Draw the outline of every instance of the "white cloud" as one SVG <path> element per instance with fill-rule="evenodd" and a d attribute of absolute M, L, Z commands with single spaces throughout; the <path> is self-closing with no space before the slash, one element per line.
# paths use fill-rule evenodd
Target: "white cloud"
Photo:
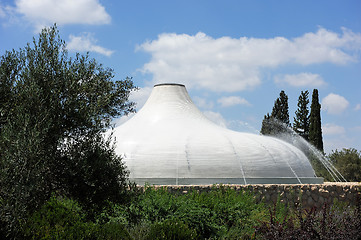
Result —
<path fill-rule="evenodd" d="M 93 38 L 92 34 L 88 33 L 83 33 L 82 35 L 78 36 L 70 35 L 69 38 L 70 40 L 68 44 L 67 42 L 67 49 L 71 51 L 76 51 L 85 52 L 83 51 L 95 52 L 103 55 L 110 56 L 115 52 L 113 51 L 105 48 L 98 45 L 96 45 L 97 40 Z"/>
<path fill-rule="evenodd" d="M 357 104 L 354 109 L 355 111 L 359 111 L 361 108 L 361 104 Z"/>
<path fill-rule="evenodd" d="M 5 19 L 1 21 L 2 26 L 6 26 L 7 27 L 13 24 L 17 24 L 21 23 L 21 22 L 18 17 L 14 7 L 9 5 L 1 5 L 1 2 L 0 5 L 0 18 Z"/>
<path fill-rule="evenodd" d="M 6 16 L 5 10 L 4 10 L 2 5 L 0 5 L 0 18 L 5 18 Z"/>
<path fill-rule="evenodd" d="M 212 109 L 214 105 L 213 101 L 208 101 L 207 99 L 196 96 L 191 98 L 193 99 L 193 100 L 195 104 L 195 105 L 202 109 Z"/>
<path fill-rule="evenodd" d="M 361 126 L 356 126 L 352 128 L 352 131 L 361 132 Z"/>
<path fill-rule="evenodd" d="M 111 21 L 111 17 L 106 11 L 104 7 L 100 4 L 98 0 L 24 0 L 15 0 L 16 12 L 17 12 L 23 15 L 25 19 L 35 25 L 36 29 L 38 29 L 50 24 L 56 23 L 60 25 L 69 24 L 92 24 L 90 25 L 109 24 Z"/>
<path fill-rule="evenodd" d="M 195 35 L 168 33 L 159 35 L 158 39 L 141 44 L 137 49 L 151 54 L 151 60 L 143 66 L 142 71 L 153 74 L 154 83 L 166 82 L 170 79 L 176 82 L 186 84 L 187 87 L 203 88 L 220 92 L 234 92 L 253 88 L 261 84 L 261 77 L 260 70 L 265 67 L 272 68 L 289 63 L 307 65 L 321 63 L 345 64 L 356 59 L 356 54 L 361 48 L 361 34 L 350 31 L 342 28 L 342 35 L 320 28 L 316 33 L 307 33 L 300 37 L 292 39 L 281 37 L 262 39 L 242 37 L 238 39 L 229 37 L 213 38 L 201 32 Z M 307 77 L 316 77 L 314 74 Z"/>
<path fill-rule="evenodd" d="M 340 114 L 348 107 L 349 103 L 344 97 L 333 93 L 331 93 L 324 98 L 323 97 L 322 104 L 322 108 L 330 114 Z"/>
<path fill-rule="evenodd" d="M 220 113 L 211 111 L 204 111 L 203 114 L 210 120 L 218 125 L 222 127 L 227 128 L 227 122 Z"/>
<path fill-rule="evenodd" d="M 279 75 L 275 77 L 275 82 L 278 83 L 285 83 L 292 86 L 297 87 L 318 87 L 322 86 L 326 84 L 321 76 L 317 74 L 307 73 L 299 73 L 301 74 L 296 74 L 292 75 L 288 74 L 283 75 Z"/>
<path fill-rule="evenodd" d="M 251 124 L 247 122 L 239 120 L 230 120 L 232 121 L 227 121 L 227 127 L 232 130 L 240 132 L 246 132 L 255 134 L 259 135 L 260 134 L 260 130 Z"/>
<path fill-rule="evenodd" d="M 250 104 L 246 99 L 238 97 L 239 96 L 231 96 L 227 97 L 223 97 L 217 100 L 218 103 L 221 104 L 222 107 L 228 107 L 236 105 L 245 105 L 249 106 Z"/>
<path fill-rule="evenodd" d="M 344 148 L 349 148 L 351 144 L 349 139 L 343 136 L 342 137 L 336 136 L 332 136 L 334 137 L 327 137 L 323 139 L 325 153 L 329 154 L 333 152 L 332 151 L 336 150 L 340 150 Z"/>
<path fill-rule="evenodd" d="M 329 123 L 322 125 L 322 133 L 325 135 L 337 135 L 344 134 L 345 132 L 345 131 L 344 127 L 334 124 L 330 123 Z"/>
<path fill-rule="evenodd" d="M 136 103 L 137 104 L 136 107 L 138 112 L 142 107 L 143 107 L 150 95 L 153 89 L 153 87 L 143 87 L 141 88 L 138 89 L 140 90 L 131 92 L 129 99 L 131 101 Z"/>

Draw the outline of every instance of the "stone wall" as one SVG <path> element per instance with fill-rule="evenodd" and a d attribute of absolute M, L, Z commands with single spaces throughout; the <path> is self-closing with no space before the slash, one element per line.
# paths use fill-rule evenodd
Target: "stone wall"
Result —
<path fill-rule="evenodd" d="M 288 203 L 291 207 L 302 203 L 302 207 L 309 208 L 314 206 L 319 207 L 323 206 L 325 202 L 329 204 L 336 200 L 352 205 L 355 205 L 361 201 L 361 183 L 354 183 L 350 182 L 344 183 L 336 183 L 328 182 L 330 183 L 318 184 L 275 184 L 253 185 L 221 185 L 223 187 L 229 187 L 239 191 L 244 190 L 248 190 L 255 193 L 255 198 L 257 202 L 264 201 L 269 203 L 278 201 L 276 200 L 280 197 L 281 202 Z M 219 188 L 220 185 L 174 185 L 160 186 L 158 185 L 153 188 L 165 188 L 172 193 L 185 194 L 191 191 L 205 192 L 210 191 L 214 188 Z M 143 189 L 145 187 L 139 187 Z"/>

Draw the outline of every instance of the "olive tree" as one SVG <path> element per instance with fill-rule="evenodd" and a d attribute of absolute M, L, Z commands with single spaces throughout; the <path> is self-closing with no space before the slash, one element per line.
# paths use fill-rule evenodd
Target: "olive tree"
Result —
<path fill-rule="evenodd" d="M 14 237 L 22 219 L 32 211 L 38 208 L 54 193 L 67 195 L 88 206 L 101 206 L 106 200 L 123 201 L 127 182 L 127 172 L 120 158 L 115 155 L 112 141 L 103 137 L 104 133 L 110 126 L 113 118 L 134 111 L 134 103 L 127 100 L 132 90 L 136 90 L 131 78 L 113 81 L 114 73 L 112 69 L 104 67 L 88 55 L 76 55 L 69 57 L 65 43 L 60 37 L 56 24 L 52 27 L 43 29 L 38 38 L 34 38 L 32 44 L 28 43 L 23 49 L 8 51 L 0 58 L 0 218 L 0 225 L 4 234 L 4 229 Z"/>

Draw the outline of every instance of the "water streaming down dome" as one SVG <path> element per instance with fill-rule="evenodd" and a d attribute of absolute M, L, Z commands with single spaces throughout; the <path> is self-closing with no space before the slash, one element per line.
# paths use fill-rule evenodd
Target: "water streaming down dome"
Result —
<path fill-rule="evenodd" d="M 124 161 L 130 172 L 130 179 L 141 185 L 146 183 L 153 184 L 178 185 L 199 184 L 249 184 L 286 183 L 290 184 L 307 183 L 322 183 L 324 179 L 315 177 L 315 173 L 306 156 L 297 148 L 279 139 L 247 133 L 236 132 L 219 126 L 207 119 L 192 102 L 184 85 L 178 84 L 159 84 L 154 86 L 152 93 L 143 108 L 128 121 L 114 130 L 114 135 L 116 139 L 116 153 L 122 156 Z"/>

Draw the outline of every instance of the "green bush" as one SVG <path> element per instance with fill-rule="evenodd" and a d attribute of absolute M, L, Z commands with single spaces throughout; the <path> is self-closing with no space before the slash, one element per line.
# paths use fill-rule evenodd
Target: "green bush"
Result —
<path fill-rule="evenodd" d="M 107 207 L 104 208 L 103 211 L 96 216 L 96 220 L 97 224 L 104 224 L 109 223 L 114 224 L 112 223 L 119 224 L 124 225 L 124 226 L 129 224 L 129 220 L 128 222 L 129 217 L 128 210 L 126 205 L 117 204 L 110 202 L 109 202 Z"/>
<path fill-rule="evenodd" d="M 264 219 L 267 210 L 265 205 L 262 203 L 256 203 L 254 199 L 254 195 L 247 191 L 241 191 L 239 192 L 234 189 L 227 187 L 221 185 L 219 188 L 214 187 L 210 192 L 205 192 L 201 193 L 193 192 L 189 197 L 193 199 L 211 211 L 212 219 L 214 219 L 213 225 L 218 229 L 217 235 L 220 236 L 232 231 L 233 232 L 237 232 L 246 238 L 254 233 L 254 226 L 258 224 L 259 220 Z"/>
<path fill-rule="evenodd" d="M 135 224 L 133 224 L 127 228 L 128 231 L 131 237 L 135 240 L 140 240 L 145 239 L 148 235 L 149 234 L 152 223 L 151 223 L 147 221 L 142 221 Z"/>
<path fill-rule="evenodd" d="M 103 223 L 95 223 L 86 220 L 86 214 L 79 204 L 75 201 L 67 198 L 59 197 L 53 197 L 48 201 L 37 211 L 30 216 L 24 227 L 24 237 L 32 239 L 132 239 L 126 229 L 124 223 L 114 220 Z"/>
<path fill-rule="evenodd" d="M 138 200 L 133 202 L 128 209 L 128 221 L 134 224 L 141 221 L 150 223 L 159 222 L 163 222 L 164 220 L 176 218 L 178 219 L 197 231 L 202 236 L 209 237 L 216 234 L 218 228 L 215 224 L 211 211 L 205 206 L 201 205 L 196 201 L 186 196 L 171 194 L 165 189 L 158 189 L 156 190 L 150 187 L 146 187 L 145 192 L 139 196 Z"/>
<path fill-rule="evenodd" d="M 161 189 L 155 190 L 150 187 L 146 187 L 145 192 L 139 196 L 138 200 L 134 202 L 130 208 L 133 212 L 132 213 L 135 219 L 142 219 L 153 222 L 159 221 L 163 221 L 175 212 L 177 208 L 177 200 L 175 196 L 167 192 L 166 189 Z"/>
<path fill-rule="evenodd" d="M 215 220 L 216 215 L 206 206 L 202 205 L 196 201 L 187 197 L 179 197 L 176 211 L 174 212 L 174 216 L 184 222 L 188 224 L 191 228 L 196 229 L 199 235 L 205 238 L 210 238 L 208 237 L 216 236 L 218 231 L 222 226 L 217 225 Z"/>
<path fill-rule="evenodd" d="M 322 208 L 318 209 L 317 208 L 305 209 L 300 208 L 286 211 L 276 206 L 270 209 L 269 219 L 265 221 L 261 221 L 260 225 L 256 226 L 255 236 L 261 239 L 311 239 L 361 239 L 361 234 L 360 230 L 361 226 L 361 218 L 360 205 L 354 207 L 346 206 L 342 204 L 335 204 L 331 206 L 324 204 Z"/>
<path fill-rule="evenodd" d="M 97 231 L 98 232 L 94 233 L 95 238 L 93 239 L 106 240 L 120 240 L 118 239 L 124 240 L 133 239 L 125 228 L 123 224 L 114 222 L 111 222 L 98 226 Z"/>
<path fill-rule="evenodd" d="M 51 197 L 51 199 L 44 204 L 40 209 L 32 214 L 25 225 L 24 235 L 32 239 L 88 239 L 92 238 L 97 229 L 95 224 L 91 222 L 85 222 L 85 214 L 79 204 L 73 200 L 60 197 Z"/>
<path fill-rule="evenodd" d="M 170 239 L 175 240 L 186 240 L 198 239 L 197 232 L 196 230 L 189 228 L 187 224 L 178 219 L 174 218 L 175 219 L 168 219 L 164 221 L 155 223 L 156 224 L 151 225 L 150 230 L 146 238 L 144 239 L 149 240 L 163 240 L 161 239 L 168 240 Z"/>
<path fill-rule="evenodd" d="M 90 221 L 87 207 L 83 209 L 79 203 L 67 198 L 54 196 L 28 218 L 23 221 L 23 238 L 36 239 L 163 239 L 308 239 L 322 236 L 324 240 L 334 236 L 346 239 L 356 239 L 360 237 L 359 230 L 361 226 L 360 205 L 356 207 L 350 207 L 340 202 L 335 202 L 332 206 L 319 209 L 305 210 L 300 207 L 295 210 L 280 202 L 280 198 L 275 205 L 268 205 L 261 203 L 256 203 L 252 194 L 246 191 L 237 191 L 231 188 L 222 186 L 207 192 L 199 193 L 195 191 L 187 194 L 170 193 L 165 189 L 148 188 L 130 203 L 122 204 L 109 202 L 102 212 L 97 214 L 94 221 Z"/>
<path fill-rule="evenodd" d="M 231 231 L 235 234 L 246 237 L 251 236 L 254 232 L 254 227 L 260 219 L 265 219 L 267 210 L 263 203 L 257 204 L 254 199 L 253 195 L 245 191 L 239 192 L 233 189 L 222 186 L 219 188 L 214 187 L 210 192 L 199 193 L 195 191 L 185 194 L 169 193 L 166 188 L 156 189 L 146 186 L 145 192 L 139 195 L 139 198 L 122 211 L 118 211 L 116 207 L 109 212 L 117 216 L 107 216 L 108 219 L 126 218 L 130 228 L 140 230 L 140 228 L 133 227 L 141 221 L 143 225 L 142 232 L 146 224 L 150 225 L 156 222 L 161 222 L 171 219 L 177 219 L 197 231 L 199 238 L 213 238 L 222 236 Z"/>

